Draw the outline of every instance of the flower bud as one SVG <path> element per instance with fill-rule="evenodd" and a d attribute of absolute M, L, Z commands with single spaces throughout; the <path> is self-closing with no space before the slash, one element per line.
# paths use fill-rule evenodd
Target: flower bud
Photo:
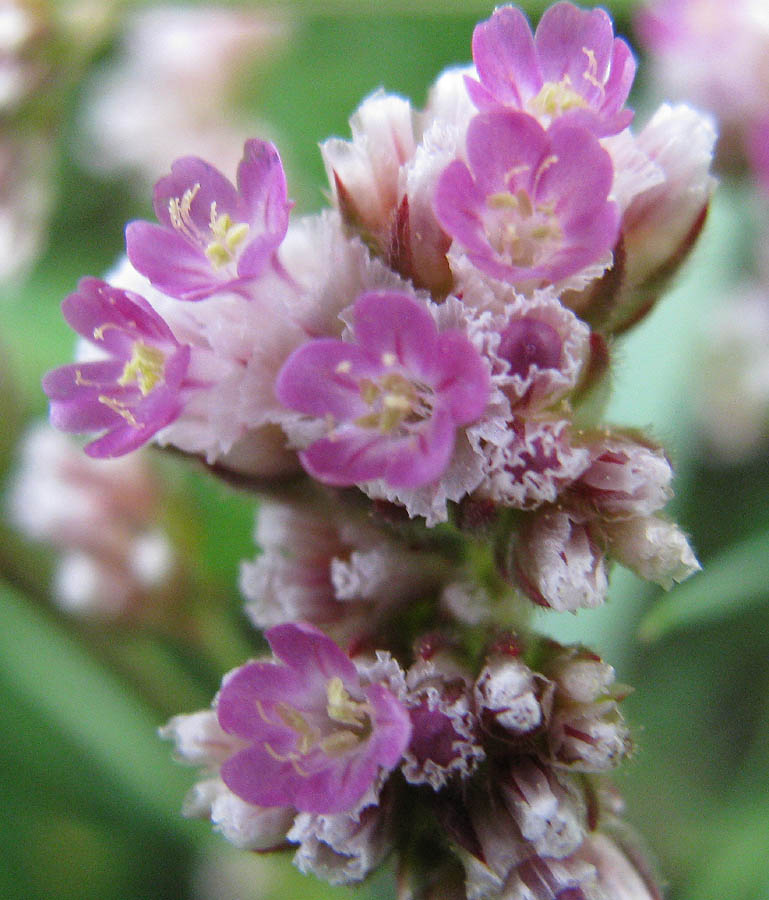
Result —
<path fill-rule="evenodd" d="M 673 523 L 655 516 L 647 516 L 614 523 L 606 530 L 612 556 L 642 577 L 669 589 L 676 583 L 684 580 L 701 568 L 684 533 Z"/>
<path fill-rule="evenodd" d="M 399 172 L 402 165 L 413 155 L 416 145 L 413 126 L 413 115 L 409 102 L 399 97 L 386 94 L 381 90 L 366 98 L 350 120 L 353 141 L 330 138 L 321 144 L 321 151 L 330 182 L 334 189 L 336 203 L 346 223 L 361 233 L 365 241 L 378 247 L 380 252 L 385 251 L 390 228 L 398 206 Z"/>
<path fill-rule="evenodd" d="M 565 510 L 549 509 L 534 516 L 520 534 L 513 550 L 516 581 L 533 602 L 560 611 L 571 611 L 598 606 L 605 601 L 608 588 L 608 581 L 603 552 L 594 541 L 587 523 L 575 514 Z"/>
<path fill-rule="evenodd" d="M 301 503 L 281 503 L 262 501 L 257 516 L 254 541 L 262 550 L 255 560 L 241 562 L 240 589 L 246 599 L 245 611 L 255 626 L 261 629 L 293 621 L 302 621 L 320 626 L 342 642 L 370 633 L 385 614 L 398 604 L 413 598 L 430 589 L 439 580 L 440 568 L 435 557 L 409 552 L 374 529 Z"/>
<path fill-rule="evenodd" d="M 476 682 L 474 689 L 475 702 L 481 722 L 485 729 L 511 737 L 527 734 L 539 728 L 548 714 L 552 697 L 552 685 L 547 679 L 531 670 L 522 660 L 501 654 L 495 654 L 488 658 Z"/>
<path fill-rule="evenodd" d="M 665 182 L 643 193 L 634 200 L 625 214 L 623 226 L 629 280 L 634 284 L 641 284 L 681 260 L 676 256 L 689 250 L 693 241 L 692 229 L 696 229 L 717 182 L 710 173 L 716 136 L 713 120 L 685 105 L 672 106 L 663 104 L 638 136 L 638 144 L 662 170 L 665 176 Z"/>
<path fill-rule="evenodd" d="M 294 857 L 294 862 L 303 874 L 311 873 L 333 885 L 355 883 L 361 881 L 377 866 L 392 847 L 393 837 L 392 804 L 387 802 L 386 795 L 380 798 L 379 805 L 371 805 L 353 814 L 320 815 L 304 813 L 298 815 L 288 835 L 289 840 L 300 845 Z"/>
<path fill-rule="evenodd" d="M 162 738 L 174 741 L 177 758 L 183 763 L 202 767 L 214 776 L 198 781 L 185 797 L 182 809 L 183 815 L 193 818 L 209 818 L 217 830 L 236 847 L 253 851 L 274 849 L 283 843 L 296 811 L 288 806 L 263 807 L 247 803 L 230 791 L 218 775 L 219 767 L 232 755 L 243 747 L 243 742 L 223 731 L 218 722 L 215 709 L 175 716 L 158 731 Z"/>
<path fill-rule="evenodd" d="M 662 508 L 672 496 L 671 482 L 673 475 L 671 464 L 662 450 L 620 435 L 610 435 L 589 447 L 592 461 L 586 471 L 582 473 L 572 489 L 590 512 L 597 513 L 603 518 L 622 519 L 650 514 Z"/>
<path fill-rule="evenodd" d="M 582 841 L 586 824 L 586 809 L 584 800 L 574 783 L 566 779 L 559 779 L 554 770 L 533 759 L 525 759 L 511 765 L 508 773 L 500 779 L 499 786 L 505 804 L 519 828 L 523 837 L 530 842 L 538 855 L 546 857 L 562 858 L 569 855 L 578 848 Z"/>
<path fill-rule="evenodd" d="M 615 670 L 590 651 L 580 647 L 564 648 L 544 663 L 543 669 L 554 683 L 553 708 L 548 730 L 551 757 L 554 764 L 581 772 L 602 772 L 614 767 L 629 754 L 632 747 L 628 728 L 618 707 L 618 702 L 626 696 L 630 689 L 615 683 Z"/>
<path fill-rule="evenodd" d="M 604 834 L 597 832 L 587 838 L 579 853 L 580 858 L 590 862 L 595 866 L 599 886 L 606 896 L 616 900 L 662 900 L 662 894 L 645 867 L 639 866 L 610 838 Z"/>
<path fill-rule="evenodd" d="M 484 788 L 469 795 L 463 801 L 450 803 L 451 809 L 438 815 L 456 843 L 454 849 L 465 867 L 467 900 L 550 900 L 567 897 L 571 900 L 599 900 L 592 891 L 595 887 L 595 869 L 592 864 L 579 858 L 578 849 L 584 839 L 583 814 L 576 794 L 545 774 L 535 762 L 524 760 L 516 775 L 490 780 Z M 498 791 L 498 784 L 504 784 L 506 793 L 504 803 Z M 531 840 L 522 835 L 522 825 L 531 836 Z M 551 848 L 557 855 L 549 854 Z"/>
<path fill-rule="evenodd" d="M 21 444 L 21 459 L 9 497 L 10 517 L 21 531 L 33 539 L 44 541 L 63 551 L 54 574 L 53 598 L 65 611 L 81 616 L 108 621 L 119 619 L 149 617 L 170 595 L 171 584 L 179 571 L 177 557 L 166 533 L 157 524 L 162 514 L 162 498 L 147 456 L 140 454 L 114 459 L 93 460 L 84 454 L 77 442 L 42 423 L 29 430 Z"/>
<path fill-rule="evenodd" d="M 412 740 L 405 753 L 402 769 L 407 781 L 413 784 L 428 783 L 437 791 L 453 776 L 468 777 L 485 756 L 478 734 L 478 722 L 473 711 L 468 677 L 444 650 L 427 658 L 421 656 L 406 674 L 407 691 L 403 701 L 408 709 L 412 726 Z"/>
<path fill-rule="evenodd" d="M 247 803 L 231 792 L 220 781 L 221 789 L 211 803 L 210 818 L 215 830 L 219 831 L 229 842 L 240 849 L 255 851 L 264 851 L 276 849 L 285 844 L 286 838 L 296 812 L 292 807 L 262 807 Z"/>
<path fill-rule="evenodd" d="M 690 251 L 703 226 L 716 181 L 710 173 L 717 133 L 711 119 L 685 105 L 670 106 L 663 104 L 637 138 L 638 145 L 662 171 L 665 180 L 636 196 L 623 216 L 622 231 L 625 270 L 623 286 L 609 319 L 607 330 L 616 333 L 638 322 L 654 304 L 665 283 L 678 269 Z"/>

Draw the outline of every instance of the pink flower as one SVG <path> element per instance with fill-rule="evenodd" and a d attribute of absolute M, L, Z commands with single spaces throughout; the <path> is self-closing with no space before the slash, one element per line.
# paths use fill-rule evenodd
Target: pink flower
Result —
<path fill-rule="evenodd" d="M 362 294 L 353 308 L 355 342 L 332 339 L 316 339 L 298 348 L 285 363 L 276 383 L 276 395 L 285 406 L 328 423 L 329 435 L 313 442 L 299 457 L 310 475 L 331 484 L 351 485 L 382 477 L 390 487 L 417 487 L 438 480 L 450 462 L 457 428 L 478 419 L 486 406 L 490 381 L 483 361 L 468 339 L 456 329 L 439 333 L 431 314 L 405 293 L 379 291 Z"/>
<path fill-rule="evenodd" d="M 183 407 L 183 390 L 191 353 L 190 346 L 179 344 L 166 323 L 139 294 L 114 288 L 94 277 L 80 280 L 77 291 L 64 299 L 62 306 L 64 317 L 75 330 L 105 353 L 105 358 L 97 361 L 70 364 L 49 372 L 43 379 L 43 387 L 51 402 L 51 420 L 53 425 L 65 431 L 80 432 L 103 429 L 104 435 L 85 446 L 86 453 L 95 457 L 120 456 L 146 443 L 155 433 L 178 417 Z"/>
<path fill-rule="evenodd" d="M 613 178 L 612 160 L 590 131 L 561 121 L 547 131 L 530 115 L 498 109 L 479 114 L 471 121 L 467 135 L 468 165 L 457 159 L 443 171 L 435 196 L 436 213 L 443 227 L 466 251 L 473 264 L 496 279 L 517 284 L 529 282 L 554 282 L 576 273 L 611 250 L 618 236 L 619 214 L 615 203 L 608 200 Z"/>
<path fill-rule="evenodd" d="M 240 290 L 249 282 L 261 276 L 274 261 L 274 255 L 286 234 L 290 204 L 287 199 L 285 176 L 279 155 L 272 144 L 256 140 L 248 140 L 238 169 L 237 188 L 217 169 L 197 157 L 185 157 L 174 162 L 170 174 L 157 183 L 154 193 L 154 208 L 160 224 L 133 221 L 126 229 L 127 252 L 131 263 L 161 291 L 182 300 L 201 300 L 222 289 Z"/>
<path fill-rule="evenodd" d="M 331 639 L 310 625 L 288 624 L 271 628 L 266 635 L 277 661 L 249 662 L 226 678 L 217 701 L 220 727 L 249 744 L 222 764 L 221 775 L 229 790 L 248 803 L 260 806 L 294 806 L 300 811 L 323 814 L 352 811 L 380 777 L 399 763 L 412 733 L 407 711 L 389 690 L 377 683 L 364 685 L 354 664 Z"/>
<path fill-rule="evenodd" d="M 468 91 L 479 109 L 502 105 L 526 111 L 540 119 L 546 125 L 562 115 L 586 127 L 599 137 L 617 133 L 626 127 L 633 118 L 633 112 L 623 107 L 632 85 L 636 66 L 631 52 L 625 41 L 614 37 L 611 19 L 603 9 L 583 10 L 567 2 L 559 2 L 545 12 L 533 37 L 526 16 L 518 9 L 510 6 L 499 8 L 490 19 L 476 27 L 473 37 L 473 56 L 480 82 L 467 78 Z"/>

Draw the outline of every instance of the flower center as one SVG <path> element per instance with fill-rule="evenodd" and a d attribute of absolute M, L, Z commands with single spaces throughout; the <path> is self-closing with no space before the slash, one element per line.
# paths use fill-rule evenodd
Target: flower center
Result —
<path fill-rule="evenodd" d="M 249 233 L 249 224 L 242 222 L 234 222 L 228 213 L 218 213 L 216 200 L 211 203 L 207 234 L 201 234 L 201 230 L 196 224 L 191 211 L 192 204 L 200 189 L 200 184 L 196 183 L 193 187 L 186 190 L 180 198 L 171 198 L 169 202 L 169 217 L 173 228 L 192 242 L 203 246 L 206 257 L 215 269 L 220 269 L 235 259 L 238 249 L 243 243 Z"/>
<path fill-rule="evenodd" d="M 300 711 L 286 703 L 275 703 L 275 711 L 282 722 L 298 736 L 295 748 L 284 757 L 277 753 L 267 742 L 264 746 L 269 754 L 282 761 L 290 761 L 297 772 L 305 777 L 308 773 L 302 768 L 301 760 L 317 745 L 329 757 L 340 756 L 354 749 L 371 735 L 372 729 L 369 703 L 352 699 L 339 677 L 332 677 L 326 686 L 328 726 L 324 727 L 313 724 Z M 267 721 L 271 721 L 258 703 L 259 714 Z"/>
<path fill-rule="evenodd" d="M 562 350 L 562 340 L 557 331 L 547 323 L 528 316 L 510 323 L 501 336 L 498 354 L 509 363 L 511 375 L 516 375 L 525 378 L 532 364 L 539 369 L 557 368 L 560 362 Z"/>
<path fill-rule="evenodd" d="M 505 260 L 518 267 L 525 268 L 533 267 L 549 255 L 555 245 L 559 245 L 563 236 L 552 202 L 533 203 L 529 193 L 524 189 L 518 189 L 515 194 L 505 191 L 490 195 L 487 199 L 488 213 L 486 224 L 486 236 L 493 249 Z"/>
<path fill-rule="evenodd" d="M 330 756 L 339 755 L 353 748 L 369 737 L 371 733 L 370 707 L 367 702 L 353 700 L 339 677 L 333 677 L 327 684 L 327 712 L 329 719 L 347 727 L 340 729 L 336 729 L 320 742 L 324 752 Z"/>
<path fill-rule="evenodd" d="M 432 392 L 426 385 L 414 382 L 399 373 L 390 372 L 375 380 L 362 378 L 359 384 L 361 396 L 371 409 L 369 413 L 357 419 L 354 423 L 362 427 L 376 429 L 384 433 L 390 433 L 402 425 L 418 423 L 429 417 L 432 411 L 430 400 Z"/>
<path fill-rule="evenodd" d="M 146 397 L 158 384 L 163 382 L 165 356 L 159 348 L 146 344 L 137 340 L 133 345 L 131 359 L 127 361 L 117 382 L 121 387 L 136 382 L 142 395 Z"/>
<path fill-rule="evenodd" d="M 206 249 L 206 255 L 215 269 L 219 269 L 234 259 L 237 249 L 247 237 L 249 230 L 249 224 L 240 222 L 234 222 L 228 213 L 217 214 L 215 201 L 211 204 L 209 228 L 215 239 L 209 243 Z"/>
<path fill-rule="evenodd" d="M 570 78 L 567 73 L 559 82 L 545 82 L 537 95 L 528 102 L 529 111 L 536 116 L 546 116 L 553 119 L 572 109 L 587 107 L 587 103 L 583 96 L 574 89 Z"/>

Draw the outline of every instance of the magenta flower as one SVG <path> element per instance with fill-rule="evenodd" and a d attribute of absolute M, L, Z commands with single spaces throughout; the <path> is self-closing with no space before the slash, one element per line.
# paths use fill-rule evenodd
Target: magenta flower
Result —
<path fill-rule="evenodd" d="M 160 225 L 139 221 L 130 223 L 126 230 L 127 254 L 133 266 L 163 292 L 182 300 L 202 300 L 222 288 L 237 290 L 262 275 L 271 263 L 286 233 L 291 204 L 287 200 L 285 176 L 279 155 L 272 144 L 257 140 L 248 140 L 237 173 L 237 188 L 217 169 L 197 157 L 185 157 L 173 163 L 171 173 L 155 184 L 154 207 Z"/>
<path fill-rule="evenodd" d="M 364 685 L 354 664 L 330 638 L 307 624 L 284 624 L 265 632 L 277 661 L 257 661 L 246 664 L 226 678 L 218 699 L 218 717 L 222 729 L 249 743 L 222 764 L 221 775 L 228 788 L 246 802 L 260 806 L 292 806 L 303 812 L 328 814 L 352 811 L 383 772 L 390 772 L 399 762 L 410 740 L 411 728 L 408 713 L 395 696 L 380 683 Z"/>
<path fill-rule="evenodd" d="M 471 121 L 467 135 L 468 165 L 456 159 L 441 174 L 435 197 L 436 213 L 445 231 L 464 247 L 472 263 L 496 279 L 514 283 L 558 281 L 599 260 L 617 241 L 620 217 L 616 203 L 607 199 L 613 180 L 612 159 L 588 130 L 559 121 L 547 131 L 528 114 L 503 110 L 480 113 Z"/>
<path fill-rule="evenodd" d="M 78 290 L 63 300 L 62 308 L 65 319 L 80 334 L 105 354 L 105 359 L 67 365 L 50 372 L 43 378 L 43 388 L 51 402 L 51 422 L 58 428 L 70 432 L 104 431 L 103 436 L 85 446 L 86 453 L 94 457 L 120 456 L 143 445 L 159 430 L 177 418 L 184 406 L 181 394 L 190 359 L 191 347 L 179 344 L 166 323 L 140 295 L 113 287 L 97 278 L 84 278 L 79 282 Z"/>
<path fill-rule="evenodd" d="M 603 9 L 583 10 L 567 2 L 560 2 L 549 8 L 543 15 L 534 35 L 525 16 L 519 9 L 509 6 L 499 8 L 490 19 L 476 26 L 473 37 L 473 56 L 480 82 L 467 77 L 466 82 L 471 98 L 480 109 L 501 105 L 528 112 L 547 124 L 564 115 L 587 128 L 599 137 L 617 133 L 631 122 L 634 112 L 624 107 L 634 78 L 636 65 L 628 45 L 622 40 L 614 37 L 612 21 Z"/>
<path fill-rule="evenodd" d="M 452 329 L 439 334 L 433 318 L 425 308 L 406 294 L 386 291 L 362 294 L 354 304 L 354 343 L 335 339 L 316 339 L 298 348 L 287 360 L 277 378 L 276 395 L 285 406 L 328 423 L 329 434 L 313 443 L 299 456 L 307 472 L 322 481 L 337 485 L 351 485 L 382 477 L 391 487 L 413 488 L 438 480 L 450 462 L 457 428 L 476 420 L 485 409 L 489 393 L 489 376 L 480 355 L 462 333 Z"/>

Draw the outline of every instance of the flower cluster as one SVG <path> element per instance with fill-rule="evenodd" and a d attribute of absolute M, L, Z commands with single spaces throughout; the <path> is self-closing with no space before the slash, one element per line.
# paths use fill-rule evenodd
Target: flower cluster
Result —
<path fill-rule="evenodd" d="M 206 816 L 239 847 L 262 850 L 297 844 L 296 865 L 336 884 L 361 880 L 393 849 L 400 858 L 402 895 L 533 900 L 648 900 L 659 896 L 640 863 L 613 832 L 620 806 L 601 777 L 630 753 L 631 740 L 618 705 L 625 693 L 610 666 L 584 647 L 561 647 L 531 632 L 527 619 L 535 604 L 570 613 L 605 601 L 612 560 L 667 588 L 699 568 L 685 535 L 662 511 L 672 495 L 670 461 L 653 439 L 600 421 L 615 337 L 646 315 L 702 228 L 714 182 L 709 172 L 715 136 L 709 120 L 685 106 L 663 106 L 637 134 L 627 102 L 636 61 L 606 13 L 559 2 L 545 13 L 534 34 L 520 10 L 503 6 L 474 30 L 473 65 L 440 75 L 422 112 L 400 98 L 377 91 L 354 113 L 351 140 L 329 139 L 321 148 L 333 196 L 333 209 L 293 219 L 281 159 L 272 143 L 248 140 L 234 182 L 199 157 L 179 159 L 154 188 L 156 223 L 134 222 L 126 230 L 127 258 L 106 281 L 86 278 L 65 302 L 64 315 L 82 338 L 78 361 L 46 376 L 54 424 L 68 430 L 101 432 L 85 449 L 92 457 L 116 457 L 150 440 L 205 459 L 213 470 L 265 494 L 255 535 L 264 552 L 240 571 L 248 616 L 267 636 L 273 657 L 251 661 L 227 675 L 211 710 L 175 717 L 164 729 L 183 760 L 208 770 L 188 799 L 187 812 Z"/>
<path fill-rule="evenodd" d="M 77 441 L 39 422 L 27 432 L 20 446 L 20 459 L 9 494 L 9 519 L 29 538 L 51 544 L 60 553 L 54 573 L 53 598 L 62 609 L 74 615 L 106 622 L 152 620 L 169 604 L 182 567 L 168 533 L 159 521 L 163 498 L 155 475 L 146 456 L 141 453 L 110 460 L 94 460 L 84 456 Z"/>
<path fill-rule="evenodd" d="M 667 95 L 686 96 L 717 117 L 719 132 L 718 164 L 740 178 L 742 194 L 740 201 L 741 217 L 747 224 L 743 241 L 752 244 L 753 261 L 744 266 L 740 278 L 705 316 L 701 332 L 703 377 L 696 396 L 698 426 L 706 445 L 708 458 L 723 463 L 738 463 L 758 454 L 765 445 L 769 420 L 769 380 L 767 376 L 766 333 L 769 326 L 769 271 L 767 261 L 766 217 L 769 198 L 769 67 L 766 60 L 769 47 L 769 18 L 765 4 L 751 0 L 677 0 L 665 3 L 649 2 L 638 11 L 638 30 L 649 54 L 652 77 Z"/>
<path fill-rule="evenodd" d="M 290 23 L 278 10 L 203 4 L 199 6 L 155 4 L 148 7 L 132 7 L 122 21 L 122 34 L 116 54 L 85 83 L 79 121 L 78 158 L 84 168 L 101 175 L 133 175 L 135 180 L 152 185 L 159 172 L 181 153 L 197 153 L 220 164 L 236 164 L 240 147 L 254 129 L 239 121 L 234 102 L 238 82 L 255 59 L 261 61 L 272 56 L 291 35 Z"/>
<path fill-rule="evenodd" d="M 769 46 L 769 18 L 764 4 L 753 0 L 667 0 L 663 3 L 650 1 L 639 10 L 637 23 L 639 35 L 651 55 L 650 74 L 668 96 L 688 98 L 702 108 L 710 110 L 718 119 L 721 132 L 719 155 L 729 165 L 749 163 L 756 177 L 769 187 L 769 171 L 767 98 L 769 94 L 769 68 L 766 61 L 766 53 Z"/>
<path fill-rule="evenodd" d="M 704 362 L 707 374 L 700 388 L 696 410 L 700 431 L 707 444 L 710 457 L 724 463 L 737 463 L 758 457 L 765 447 L 769 430 L 769 321 L 769 286 L 765 272 L 761 278 L 737 285 L 719 308 L 712 310 L 704 323 Z"/>
<path fill-rule="evenodd" d="M 317 628 L 304 624 L 283 624 L 266 631 L 274 657 L 250 662 L 226 676 L 212 710 L 174 717 L 162 731 L 185 763 L 206 767 L 207 777 L 196 784 L 185 802 L 188 815 L 209 815 L 217 828 L 240 848 L 256 850 L 276 849 L 290 842 L 299 845 L 294 859 L 299 867 L 334 883 L 353 883 L 368 874 L 401 840 L 427 840 L 417 816 L 403 824 L 394 813 L 413 786 L 428 785 L 433 791 L 410 798 L 436 819 L 466 872 L 466 897 L 557 897 L 543 892 L 545 883 L 582 891 L 573 897 L 613 897 L 601 892 L 604 882 L 630 877 L 596 861 L 596 847 L 606 847 L 641 888 L 631 895 L 639 900 L 656 896 L 609 836 L 617 802 L 586 776 L 608 772 L 631 752 L 631 739 L 618 705 L 628 689 L 616 684 L 614 670 L 589 650 L 538 641 L 526 651 L 512 634 L 497 640 L 486 656 L 475 681 L 458 657 L 457 649 L 434 637 L 414 648 L 414 661 L 405 673 L 388 651 L 361 651 L 350 657 Z M 532 872 L 544 887 L 524 892 Z M 526 664 L 526 656 L 538 657 L 538 671 Z"/>

